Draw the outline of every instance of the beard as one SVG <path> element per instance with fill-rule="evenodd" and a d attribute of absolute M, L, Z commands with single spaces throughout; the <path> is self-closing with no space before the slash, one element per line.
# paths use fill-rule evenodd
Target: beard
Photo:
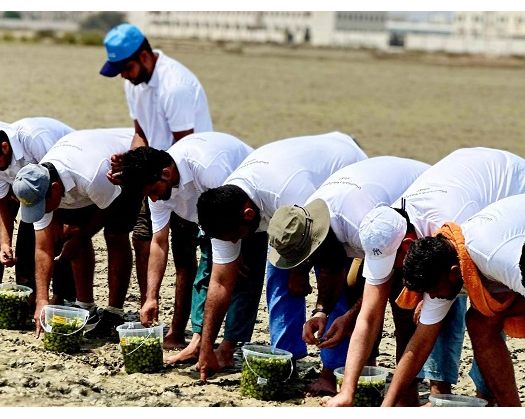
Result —
<path fill-rule="evenodd" d="M 132 84 L 136 86 L 149 81 L 150 77 L 150 76 L 147 71 L 146 67 L 141 64 L 139 73 L 137 77 L 132 79 L 128 79 Z"/>
<path fill-rule="evenodd" d="M 172 194 L 172 190 L 171 189 L 167 189 L 163 194 L 159 196 L 159 199 L 163 201 L 167 201 L 170 200 Z"/>

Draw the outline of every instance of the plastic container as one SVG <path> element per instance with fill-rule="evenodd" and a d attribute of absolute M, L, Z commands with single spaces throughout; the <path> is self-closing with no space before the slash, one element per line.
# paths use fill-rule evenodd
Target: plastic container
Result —
<path fill-rule="evenodd" d="M 470 396 L 457 395 L 451 394 L 439 394 L 437 395 L 429 395 L 429 401 L 431 402 L 431 406 L 436 407 L 485 407 L 487 404 L 487 400 L 479 398 Z"/>
<path fill-rule="evenodd" d="M 25 286 L 14 284 L 0 284 L 0 329 L 20 329 L 25 327 L 29 316 L 29 297 L 33 291 L 31 288 Z"/>
<path fill-rule="evenodd" d="M 386 381 L 388 375 L 388 371 L 385 367 L 369 366 L 364 366 L 358 381 L 356 393 L 354 397 L 353 405 L 357 407 L 380 407 L 384 397 Z M 341 391 L 340 390 L 344 375 L 344 367 L 340 367 L 334 370 L 334 374 L 336 378 L 337 392 Z"/>
<path fill-rule="evenodd" d="M 240 384 L 240 390 L 242 395 L 261 400 L 278 400 L 282 397 L 284 386 L 293 373 L 292 353 L 266 345 L 261 345 L 247 344 L 242 347 L 243 361 Z"/>
<path fill-rule="evenodd" d="M 123 355 L 125 370 L 128 374 L 140 372 L 141 373 L 149 373 L 156 372 L 162 369 L 163 365 L 163 352 L 162 348 L 164 323 L 151 327 L 145 327 L 139 322 L 127 322 L 115 328 L 119 334 L 121 350 Z"/>
<path fill-rule="evenodd" d="M 43 341 L 45 349 L 50 351 L 59 352 L 72 353 L 80 351 L 84 328 L 89 317 L 89 311 L 84 309 L 58 305 L 45 305 L 42 310 L 40 316 L 40 321 L 45 332 Z"/>

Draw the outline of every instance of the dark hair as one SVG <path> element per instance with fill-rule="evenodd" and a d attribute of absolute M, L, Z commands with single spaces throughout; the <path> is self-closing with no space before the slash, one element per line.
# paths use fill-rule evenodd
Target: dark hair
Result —
<path fill-rule="evenodd" d="M 137 60 L 142 51 L 146 51 L 151 54 L 153 53 L 152 49 L 146 37 L 143 41 L 137 50 L 130 56 L 122 61 L 130 61 Z"/>
<path fill-rule="evenodd" d="M 50 185 L 54 182 L 56 182 L 61 181 L 60 177 L 55 167 L 52 163 L 48 162 L 40 163 L 42 164 L 40 165 L 44 167 L 49 171 L 50 178 L 48 188 L 46 194 L 46 198 L 48 198 L 50 194 L 51 190 Z M 64 192 L 63 195 L 61 196 L 64 196 Z"/>
<path fill-rule="evenodd" d="M 522 284 L 525 288 L 525 243 L 523 243 L 523 245 L 521 249 L 520 265 L 521 277 L 521 286 Z"/>
<path fill-rule="evenodd" d="M 397 212 L 406 220 L 407 224 L 407 231 L 405 232 L 409 233 L 415 231 L 415 227 L 414 226 L 411 222 L 407 212 L 404 208 L 391 208 Z"/>
<path fill-rule="evenodd" d="M 405 258 L 403 267 L 404 279 L 404 284 L 409 290 L 421 292 L 427 292 L 435 288 L 443 274 L 449 272 L 452 266 L 458 263 L 457 253 L 452 245 L 444 235 L 439 234 L 434 237 L 425 237 L 417 240 L 412 243 Z"/>
<path fill-rule="evenodd" d="M 210 189 L 201 194 L 197 203 L 198 218 L 200 226 L 208 236 L 215 238 L 221 238 L 226 234 L 237 229 L 245 223 L 243 215 L 245 204 L 249 198 L 247 194 L 240 187 L 233 185 L 224 185 L 219 187 Z M 260 210 L 256 207 L 257 212 Z"/>
<path fill-rule="evenodd" d="M 151 147 L 142 146 L 124 153 L 122 157 L 122 165 L 121 178 L 122 186 L 128 188 L 132 187 L 141 190 L 146 186 L 154 183 L 160 179 L 162 175 L 162 170 L 174 163 L 173 158 L 165 151 L 156 149 Z"/>

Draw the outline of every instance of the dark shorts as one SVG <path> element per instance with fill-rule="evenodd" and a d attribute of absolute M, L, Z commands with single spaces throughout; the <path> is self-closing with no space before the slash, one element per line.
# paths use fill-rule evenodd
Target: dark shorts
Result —
<path fill-rule="evenodd" d="M 184 219 L 172 212 L 170 218 L 171 242 L 174 261 L 175 265 L 180 267 L 192 262 L 195 258 L 198 241 L 199 228 L 197 224 L 193 222 Z M 153 235 L 152 230 L 151 214 L 150 212 L 147 198 L 145 198 L 142 203 L 135 226 L 133 228 L 133 240 L 150 241 Z"/>
<path fill-rule="evenodd" d="M 103 227 L 106 233 L 122 234 L 131 232 L 136 222 L 142 201 L 142 197 L 135 192 L 128 191 L 124 189 L 118 197 L 106 208 L 101 210 L 94 204 L 89 206 L 77 209 L 58 209 L 56 213 L 60 220 L 65 224 L 82 227 L 86 225 L 99 210 L 104 218 Z"/>

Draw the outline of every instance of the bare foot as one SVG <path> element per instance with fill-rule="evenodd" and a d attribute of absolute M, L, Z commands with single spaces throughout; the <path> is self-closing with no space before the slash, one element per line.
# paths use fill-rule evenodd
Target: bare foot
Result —
<path fill-rule="evenodd" d="M 225 368 L 229 368 L 234 366 L 234 359 L 233 355 L 235 350 L 235 346 L 236 346 L 234 342 L 224 340 L 214 352 L 216 356 L 220 369 L 221 370 Z"/>
<path fill-rule="evenodd" d="M 195 333 L 192 338 L 189 344 L 182 350 L 173 355 L 164 357 L 164 361 L 166 364 L 189 363 L 194 363 L 198 361 L 200 347 L 200 343 L 201 335 Z"/>
<path fill-rule="evenodd" d="M 324 396 L 329 395 L 331 396 L 336 394 L 336 380 L 332 370 L 327 369 L 323 368 L 318 379 L 309 385 L 308 385 L 306 389 L 306 393 L 311 396 Z"/>
<path fill-rule="evenodd" d="M 166 350 L 171 350 L 173 349 L 180 350 L 186 347 L 187 345 L 183 335 L 181 336 L 176 336 L 173 332 L 173 331 L 172 327 L 170 327 L 166 335 L 163 339 L 163 348 Z"/>

